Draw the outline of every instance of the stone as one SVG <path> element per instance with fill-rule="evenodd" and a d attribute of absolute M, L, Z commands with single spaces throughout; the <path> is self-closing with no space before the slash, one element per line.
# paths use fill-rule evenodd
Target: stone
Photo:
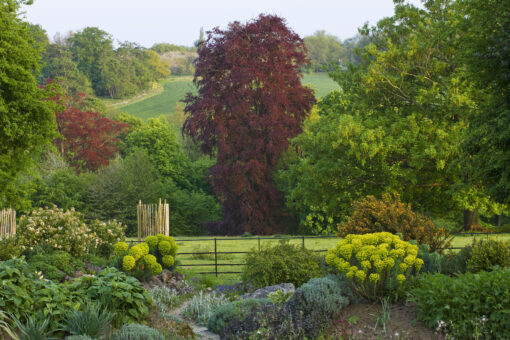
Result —
<path fill-rule="evenodd" d="M 241 296 L 240 295 L 240 299 L 255 298 L 259 299 L 268 298 L 268 295 L 279 290 L 280 290 L 285 294 L 290 293 L 294 293 L 295 291 L 295 286 L 291 283 L 285 283 L 281 284 L 270 286 L 265 287 L 257 290 L 252 293 L 248 293 Z"/>

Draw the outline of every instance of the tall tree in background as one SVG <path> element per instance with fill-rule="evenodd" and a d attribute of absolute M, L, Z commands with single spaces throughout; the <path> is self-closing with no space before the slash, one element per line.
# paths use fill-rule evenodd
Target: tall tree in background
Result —
<path fill-rule="evenodd" d="M 314 35 L 305 37 L 304 42 L 308 51 L 309 56 L 311 60 L 311 70 L 314 72 L 326 71 L 331 69 L 331 64 L 337 65 L 340 63 L 340 59 L 345 55 L 345 50 L 341 42 L 337 37 L 328 34 L 323 30 L 314 33 Z"/>
<path fill-rule="evenodd" d="M 283 19 L 276 16 L 260 15 L 257 19 L 244 24 L 235 21 L 229 25 L 227 30 L 213 29 L 199 46 L 194 81 L 198 89 L 198 95 L 188 94 L 185 100 L 187 117 L 182 130 L 202 142 L 201 148 L 206 154 L 216 155 L 217 163 L 211 169 L 210 173 L 213 187 L 223 203 L 225 220 L 218 226 L 217 232 L 237 234 L 247 231 L 258 233 L 270 233 L 282 230 L 282 221 L 284 208 L 282 195 L 275 187 L 272 175 L 281 155 L 288 146 L 288 140 L 301 132 L 301 123 L 315 102 L 312 90 L 302 87 L 300 67 L 307 62 L 305 46 L 301 38 L 287 27 Z"/>
<path fill-rule="evenodd" d="M 461 24 L 461 30 L 465 33 L 460 35 L 461 56 L 468 69 L 468 76 L 482 93 L 478 100 L 480 108 L 479 114 L 474 117 L 470 125 L 465 141 L 466 153 L 473 156 L 474 162 L 475 177 L 486 183 L 488 190 L 499 202 L 510 204 L 510 2 L 497 0 L 462 0 L 457 3 L 464 15 Z"/>
<path fill-rule="evenodd" d="M 21 4 L 29 3 L 29 1 L 6 0 L 0 3 L 0 204 L 9 202 L 8 188 L 20 171 L 27 168 L 33 157 L 40 147 L 51 142 L 56 133 L 55 119 L 53 111 L 53 103 L 43 100 L 46 96 L 45 91 L 37 87 L 37 81 L 35 75 L 39 72 L 40 50 L 41 44 L 31 36 L 32 27 L 18 17 L 17 12 Z"/>

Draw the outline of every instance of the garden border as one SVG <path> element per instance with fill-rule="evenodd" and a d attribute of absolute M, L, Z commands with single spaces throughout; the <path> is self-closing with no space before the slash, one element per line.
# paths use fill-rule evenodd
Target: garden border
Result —
<path fill-rule="evenodd" d="M 250 253 L 249 251 L 239 252 L 223 252 L 217 251 L 218 242 L 224 241 L 241 240 L 258 240 L 258 251 L 261 252 L 261 240 L 280 240 L 301 239 L 303 248 L 305 245 L 305 240 L 308 239 L 336 238 L 340 239 L 342 237 L 325 235 L 323 236 L 289 236 L 267 237 L 262 236 L 256 237 L 231 237 L 227 239 L 213 237 L 209 238 L 181 239 L 175 238 L 176 243 L 177 242 L 208 241 L 214 241 L 214 251 L 206 252 L 178 253 L 175 255 L 214 255 L 214 263 L 206 264 L 176 264 L 176 266 L 183 267 L 209 267 L 214 266 L 214 271 L 208 272 L 198 272 L 198 274 L 215 274 L 215 276 L 222 274 L 240 274 L 240 271 L 218 271 L 218 267 L 225 266 L 244 266 L 244 263 L 218 263 L 218 254 L 246 254 Z M 485 235 L 488 240 L 490 235 L 510 235 L 510 232 L 473 232 L 471 233 L 452 233 L 451 236 L 462 236 Z M 455 250 L 462 249 L 462 247 L 446 247 L 439 250 Z M 126 241 L 131 244 L 144 242 L 145 241 L 132 240 Z M 327 251 L 327 249 L 322 250 L 313 250 L 313 252 L 319 253 L 323 253 Z"/>

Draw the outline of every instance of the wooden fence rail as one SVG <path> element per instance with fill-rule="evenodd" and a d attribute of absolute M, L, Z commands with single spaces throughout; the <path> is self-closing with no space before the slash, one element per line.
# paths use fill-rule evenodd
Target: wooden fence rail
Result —
<path fill-rule="evenodd" d="M 6 209 L 0 210 L 0 239 L 2 239 L 8 237 L 12 237 L 15 235 L 16 231 L 16 211 L 13 209 L 10 208 Z"/>
<path fill-rule="evenodd" d="M 143 204 L 140 200 L 137 209 L 138 231 L 138 241 L 150 235 L 163 234 L 169 236 L 169 204 L 165 201 L 162 205 L 161 198 L 158 204 Z"/>

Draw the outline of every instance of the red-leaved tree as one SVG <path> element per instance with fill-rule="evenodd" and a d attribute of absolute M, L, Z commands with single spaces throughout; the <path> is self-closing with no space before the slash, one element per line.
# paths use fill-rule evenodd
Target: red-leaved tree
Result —
<path fill-rule="evenodd" d="M 85 94 L 79 94 L 74 97 L 64 95 L 53 99 L 62 105 L 62 110 L 56 113 L 56 119 L 59 132 L 63 138 L 56 138 L 55 145 L 69 164 L 79 171 L 89 170 L 94 171 L 100 167 L 109 164 L 109 160 L 113 157 L 118 150 L 117 143 L 118 141 L 117 136 L 122 132 L 127 130 L 128 125 L 102 116 L 99 112 L 81 111 L 87 105 L 83 100 L 87 98 Z"/>
<path fill-rule="evenodd" d="M 275 187 L 272 174 L 280 157 L 288 146 L 288 140 L 301 132 L 302 122 L 315 102 L 312 90 L 302 86 L 300 66 L 308 63 L 304 41 L 287 27 L 283 19 L 273 15 L 260 15 L 257 19 L 244 24 L 237 22 L 231 23 L 227 30 L 213 29 L 199 46 L 194 80 L 199 95 L 188 94 L 185 100 L 187 117 L 182 131 L 199 140 L 203 151 L 211 155 L 216 155 L 217 163 L 211 168 L 210 177 L 215 191 L 221 198 L 224 210 L 224 221 L 217 225 L 216 231 L 228 234 L 237 234 L 247 231 L 260 234 L 266 234 L 281 231 L 284 208 L 283 196 Z"/>

